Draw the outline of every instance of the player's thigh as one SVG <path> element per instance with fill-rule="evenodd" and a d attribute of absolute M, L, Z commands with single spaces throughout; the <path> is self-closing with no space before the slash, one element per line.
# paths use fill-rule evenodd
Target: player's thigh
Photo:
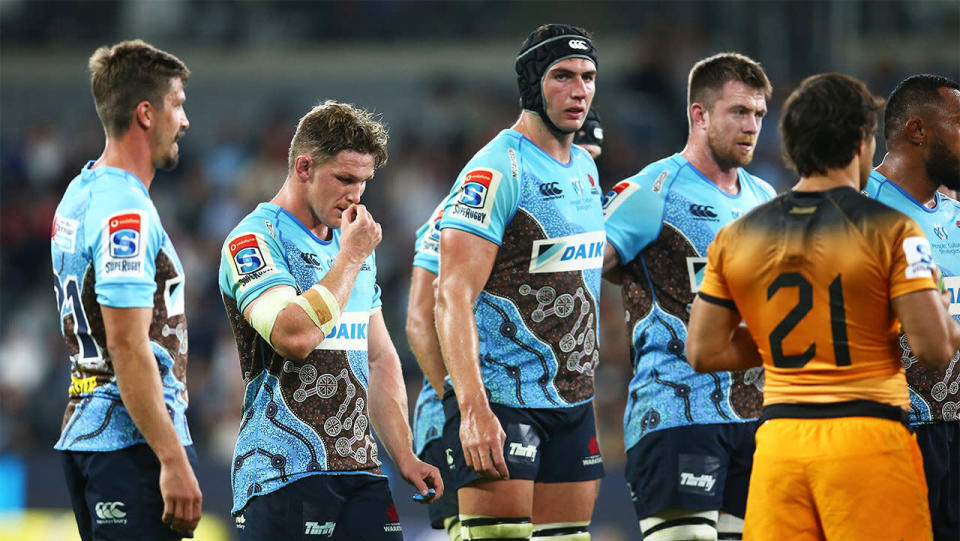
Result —
<path fill-rule="evenodd" d="M 930 539 L 931 526 L 922 458 L 914 436 L 901 424 L 892 420 L 863 417 L 818 420 L 824 423 L 822 453 L 833 450 L 832 454 L 820 454 L 825 458 L 814 463 L 811 472 L 812 487 L 826 538 L 856 540 L 882 539 L 923 540 Z"/>
<path fill-rule="evenodd" d="M 402 530 L 398 514 L 394 505 L 387 479 L 367 476 L 339 476 L 340 492 L 346 498 L 342 506 L 333 539 L 348 541 L 394 541 L 403 539 Z"/>
<path fill-rule="evenodd" d="M 179 539 L 193 535 L 175 531 L 162 522 L 164 504 L 159 488 L 160 462 L 147 444 L 140 444 L 111 452 L 85 453 L 82 461 L 83 475 L 86 479 L 85 497 L 91 522 L 91 530 L 94 539 L 107 541 L 128 539 L 161 540 Z M 186 450 L 192 467 L 196 470 L 196 453 L 190 445 Z"/>
<path fill-rule="evenodd" d="M 459 503 L 459 510 L 461 517 L 465 515 L 495 517 L 531 517 L 533 511 L 534 481 L 526 479 L 510 479 L 508 480 L 479 480 L 459 489 L 458 493 Z"/>
<path fill-rule="evenodd" d="M 732 505 L 726 502 L 735 498 L 725 498 L 726 487 L 733 449 L 728 441 L 732 427 L 725 425 L 692 425 L 665 429 L 649 433 L 627 451 L 626 478 L 638 519 L 644 519 L 665 510 L 688 510 L 701 511 L 720 510 Z M 743 480 L 734 487 L 742 500 L 739 504 L 740 514 L 745 504 L 747 475 L 743 472 L 738 478 Z M 742 427 L 734 427 L 738 430 L 748 430 Z"/>
<path fill-rule="evenodd" d="M 960 541 L 960 422 L 941 422 L 916 427 L 917 441 L 921 451 L 928 490 L 928 497 L 935 540 Z"/>
<path fill-rule="evenodd" d="M 809 450 L 809 442 L 817 440 L 816 434 L 796 428 L 791 420 L 775 419 L 762 424 L 756 433 L 756 444 L 743 529 L 743 539 L 759 541 L 774 539 L 786 539 L 801 541 L 811 541 L 824 539 L 819 523 L 814 497 L 809 485 L 808 470 L 811 461 L 817 458 L 797 456 L 797 449 Z"/>
<path fill-rule="evenodd" d="M 444 520 L 449 517 L 457 517 L 458 511 L 457 489 L 451 475 L 452 457 L 448 463 L 446 450 L 447 446 L 442 438 L 431 441 L 427 444 L 420 456 L 421 460 L 437 467 L 440 471 L 444 486 L 444 492 L 440 499 L 428 505 L 428 513 L 432 529 L 444 529 Z"/>
<path fill-rule="evenodd" d="M 532 520 L 534 524 L 590 521 L 599 489 L 600 479 L 586 481 L 559 483 L 534 483 Z"/>

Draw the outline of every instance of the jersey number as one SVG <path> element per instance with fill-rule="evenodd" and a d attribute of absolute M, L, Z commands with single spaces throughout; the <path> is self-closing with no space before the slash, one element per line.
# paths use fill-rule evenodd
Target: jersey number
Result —
<path fill-rule="evenodd" d="M 99 359 L 100 355 L 97 345 L 91 336 L 88 322 L 82 304 L 77 280 L 75 276 L 68 276 L 65 284 L 61 282 L 59 275 L 55 272 L 54 285 L 58 309 L 61 319 L 68 313 L 72 311 L 74 316 L 74 334 L 77 339 L 80 360 L 85 361 L 89 359 Z"/>
<path fill-rule="evenodd" d="M 782 288 L 789 287 L 796 287 L 798 291 L 797 304 L 772 331 L 769 336 L 771 354 L 774 365 L 779 368 L 801 368 L 816 355 L 816 342 L 812 343 L 803 353 L 792 355 L 784 355 L 782 343 L 786 337 L 813 308 L 813 286 L 801 273 L 781 273 L 768 288 L 767 293 L 768 300 Z M 839 273 L 829 286 L 830 320 L 836 366 L 846 366 L 851 364 L 847 334 L 845 311 L 841 279 Z"/>

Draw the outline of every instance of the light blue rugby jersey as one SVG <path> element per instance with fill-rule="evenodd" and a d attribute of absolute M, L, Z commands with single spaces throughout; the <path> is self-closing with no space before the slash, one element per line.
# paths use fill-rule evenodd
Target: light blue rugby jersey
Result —
<path fill-rule="evenodd" d="M 721 227 L 773 197 L 775 193 L 770 185 L 738 168 L 740 191 L 737 195 L 727 195 L 678 153 L 649 165 L 637 174 L 619 183 L 605 196 L 603 202 L 607 239 L 618 252 L 623 277 L 622 290 L 634 368 L 624 419 L 625 445 L 628 450 L 651 431 L 688 425 L 740 422 L 758 417 L 762 401 L 763 372 L 760 367 L 741 372 L 695 373 L 686 360 L 684 351 L 690 307 L 701 282 L 707 259 L 707 248 Z"/>
<path fill-rule="evenodd" d="M 110 451 L 145 442 L 123 405 L 107 347 L 101 305 L 116 308 L 153 308 L 153 315 L 148 334 L 160 375 L 165 403 L 181 442 L 185 445 L 192 444 L 185 414 L 188 399 L 186 388 L 187 330 L 184 309 L 184 276 L 181 263 L 143 183 L 134 175 L 124 170 L 103 166 L 93 169 L 91 160 L 71 182 L 56 210 L 52 229 L 51 252 L 55 290 L 61 328 L 70 356 L 72 382 L 64 427 L 55 449 L 75 451 Z"/>
<path fill-rule="evenodd" d="M 240 513 L 251 497 L 269 493 L 305 476 L 324 473 L 382 475 L 377 446 L 370 434 L 367 395 L 369 370 L 367 330 L 371 313 L 382 307 L 373 253 L 365 260 L 339 321 L 330 333 L 304 361 L 284 359 L 243 318 L 243 310 L 264 291 L 278 285 L 293 286 L 300 294 L 326 275 L 340 250 L 340 229 L 334 230 L 330 241 L 320 240 L 289 212 L 274 204 L 262 203 L 229 234 L 222 248 L 219 281 L 225 307 L 237 342 L 245 391 L 241 424 L 232 467 L 233 513 Z"/>
<path fill-rule="evenodd" d="M 895 183 L 876 171 L 872 171 L 863 193 L 907 215 L 919 224 L 930 242 L 935 262 L 939 268 L 952 298 L 950 312 L 960 323 L 960 203 L 936 192 L 936 206 L 930 210 Z M 941 422 L 959 422 L 958 409 L 960 402 L 960 368 L 956 353 L 945 371 L 936 372 L 920 365 L 912 354 L 905 336 L 901 335 L 901 359 L 906 369 L 911 404 L 910 421 L 913 425 Z"/>
<path fill-rule="evenodd" d="M 573 145 L 569 163 L 558 162 L 517 131 L 503 130 L 467 163 L 450 193 L 440 224 L 441 229 L 454 228 L 473 234 L 500 245 L 493 269 L 473 309 L 479 333 L 479 360 L 483 380 L 492 402 L 513 407 L 540 408 L 568 407 L 591 400 L 594 394 L 594 371 L 599 362 L 597 320 L 603 249 L 605 241 L 596 166 L 587 151 Z"/>
<path fill-rule="evenodd" d="M 441 437 L 445 419 L 441 401 L 438 395 L 424 376 L 422 389 L 417 399 L 413 423 L 413 442 L 415 454 L 419 456 L 430 442 Z M 431 214 L 430 218 L 416 232 L 414 265 L 422 268 L 434 274 L 438 274 L 440 237 L 439 225 L 445 201 L 442 201 Z"/>

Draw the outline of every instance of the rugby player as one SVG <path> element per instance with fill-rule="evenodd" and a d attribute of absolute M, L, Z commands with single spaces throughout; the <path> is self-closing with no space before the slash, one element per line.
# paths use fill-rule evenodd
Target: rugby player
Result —
<path fill-rule="evenodd" d="M 940 193 L 943 188 L 952 193 L 960 187 L 960 85 L 955 81 L 936 75 L 923 74 L 909 77 L 900 83 L 887 99 L 884 115 L 884 131 L 888 151 L 880 165 L 870 175 L 865 192 L 869 196 L 908 215 L 920 225 L 930 243 L 934 260 L 951 296 L 950 314 L 960 321 L 960 256 L 956 244 L 960 238 L 960 203 Z M 910 395 L 910 425 L 915 430 L 923 459 L 935 540 L 960 541 L 960 416 L 956 407 L 960 402 L 960 372 L 956 352 L 946 370 L 934 371 L 917 362 L 906 339 L 901 337 L 901 360 L 905 366 Z"/>
<path fill-rule="evenodd" d="M 627 457 L 626 476 L 641 530 L 648 541 L 691 539 L 703 540 L 740 538 L 763 383 L 762 369 L 701 375 L 694 372 L 686 361 L 684 348 L 690 305 L 702 279 L 708 246 L 720 228 L 776 194 L 769 184 L 742 169 L 751 162 L 772 88 L 762 68 L 754 60 L 740 54 L 722 53 L 698 61 L 689 72 L 687 112 L 689 127 L 688 141 L 683 151 L 648 165 L 637 174 L 617 184 L 603 199 L 607 240 L 603 267 L 609 280 L 620 282 L 635 375 L 629 383 L 624 428 Z"/>
<path fill-rule="evenodd" d="M 186 98 L 183 87 L 191 73 L 181 60 L 138 39 L 96 49 L 89 61 L 93 98 L 106 135 L 106 147 L 98 160 L 88 162 L 70 184 L 56 210 L 52 229 L 51 252 L 60 326 L 70 354 L 72 382 L 61 435 L 55 447 L 60 452 L 81 539 L 172 539 L 191 536 L 201 516 L 202 495 L 195 475 L 196 457 L 186 419 L 187 328 L 184 312 L 184 271 L 172 242 L 165 231 L 148 192 L 158 169 L 173 169 L 179 160 L 178 142 L 190 125 L 183 107 Z"/>
<path fill-rule="evenodd" d="M 386 161 L 387 130 L 368 113 L 346 104 L 328 101 L 311 109 L 300 121 L 290 146 L 287 177 L 279 193 L 269 202 L 262 203 L 230 233 L 223 245 L 219 284 L 238 347 L 246 392 L 232 471 L 233 499 L 239 537 L 243 539 L 312 539 L 321 534 L 336 539 L 402 539 L 402 530 L 370 429 L 371 423 L 402 475 L 428 502 L 442 495 L 443 487 L 438 470 L 414 457 L 399 359 L 383 321 L 374 250 L 381 240 L 381 227 L 359 201 L 376 169 Z"/>
<path fill-rule="evenodd" d="M 597 317 L 604 236 L 596 164 L 587 152 L 573 143 L 574 133 L 583 126 L 595 93 L 597 54 L 590 35 L 581 28 L 551 23 L 534 30 L 523 43 L 515 62 L 523 110 L 518 121 L 495 137 L 466 164 L 452 190 L 440 221 L 441 237 L 439 285 L 436 314 L 440 342 L 452 392 L 444 393 L 445 441 L 462 441 L 451 450 L 463 538 L 589 540 L 588 528 L 603 468 L 595 433 L 593 403 L 595 370 L 598 362 Z"/>
<path fill-rule="evenodd" d="M 691 313 L 687 343 L 688 360 L 698 371 L 733 370 L 763 365 L 766 372 L 763 410 L 758 431 L 745 520 L 744 539 L 923 540 L 932 537 L 920 449 L 907 424 L 909 397 L 898 341 L 898 320 L 918 361 L 934 370 L 943 370 L 960 345 L 960 327 L 948 314 L 933 277 L 936 271 L 923 229 L 907 216 L 860 194 L 871 171 L 881 99 L 872 96 L 863 83 L 850 76 L 832 73 L 809 77 L 787 98 L 780 124 L 785 159 L 802 177 L 792 190 L 759 207 L 720 231 L 709 249 L 706 273 Z"/>

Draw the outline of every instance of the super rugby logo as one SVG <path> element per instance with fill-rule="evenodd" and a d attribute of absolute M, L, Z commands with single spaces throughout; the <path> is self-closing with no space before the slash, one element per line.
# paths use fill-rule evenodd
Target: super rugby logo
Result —
<path fill-rule="evenodd" d="M 240 287 L 246 287 L 252 282 L 274 272 L 279 272 L 275 265 L 270 252 L 264 243 L 263 236 L 256 233 L 245 233 L 228 239 L 223 248 L 224 256 L 229 260 L 234 279 Z M 309 265 L 311 261 L 303 260 Z M 316 260 L 315 256 L 311 259 Z"/>
<path fill-rule="evenodd" d="M 229 244 L 229 249 L 231 257 L 237 269 L 240 274 L 249 274 L 257 271 L 265 267 L 265 261 L 256 236 L 253 234 L 247 234 L 233 239 Z"/>
<path fill-rule="evenodd" d="M 137 213 L 130 213 L 113 216 L 108 223 L 108 235 L 110 242 L 110 256 L 116 258 L 130 258 L 135 257 L 140 253 L 141 235 L 141 216 Z"/>
<path fill-rule="evenodd" d="M 529 273 L 561 272 L 591 269 L 598 269 L 602 267 L 605 242 L 605 232 L 601 230 L 593 232 L 552 239 L 536 240 L 533 244 L 529 269 Z"/>
<path fill-rule="evenodd" d="M 142 275 L 145 270 L 144 261 L 144 256 L 146 252 L 144 236 L 147 230 L 148 217 L 144 212 L 137 209 L 131 209 L 118 212 L 107 217 L 102 223 L 102 268 L 105 277 L 114 276 L 127 276 Z"/>
<path fill-rule="evenodd" d="M 469 172 L 465 177 L 459 202 L 462 204 L 472 208 L 482 208 L 490 191 L 495 172 L 490 170 L 477 170 Z"/>
<path fill-rule="evenodd" d="M 460 188 L 456 203 L 449 211 L 450 217 L 484 226 L 489 224 L 490 214 L 502 176 L 500 172 L 492 169 L 483 168 L 473 170 L 465 174 Z"/>
<path fill-rule="evenodd" d="M 601 200 L 604 217 L 611 215 L 627 198 L 639 188 L 639 185 L 629 181 L 622 181 L 614 186 Z"/>

